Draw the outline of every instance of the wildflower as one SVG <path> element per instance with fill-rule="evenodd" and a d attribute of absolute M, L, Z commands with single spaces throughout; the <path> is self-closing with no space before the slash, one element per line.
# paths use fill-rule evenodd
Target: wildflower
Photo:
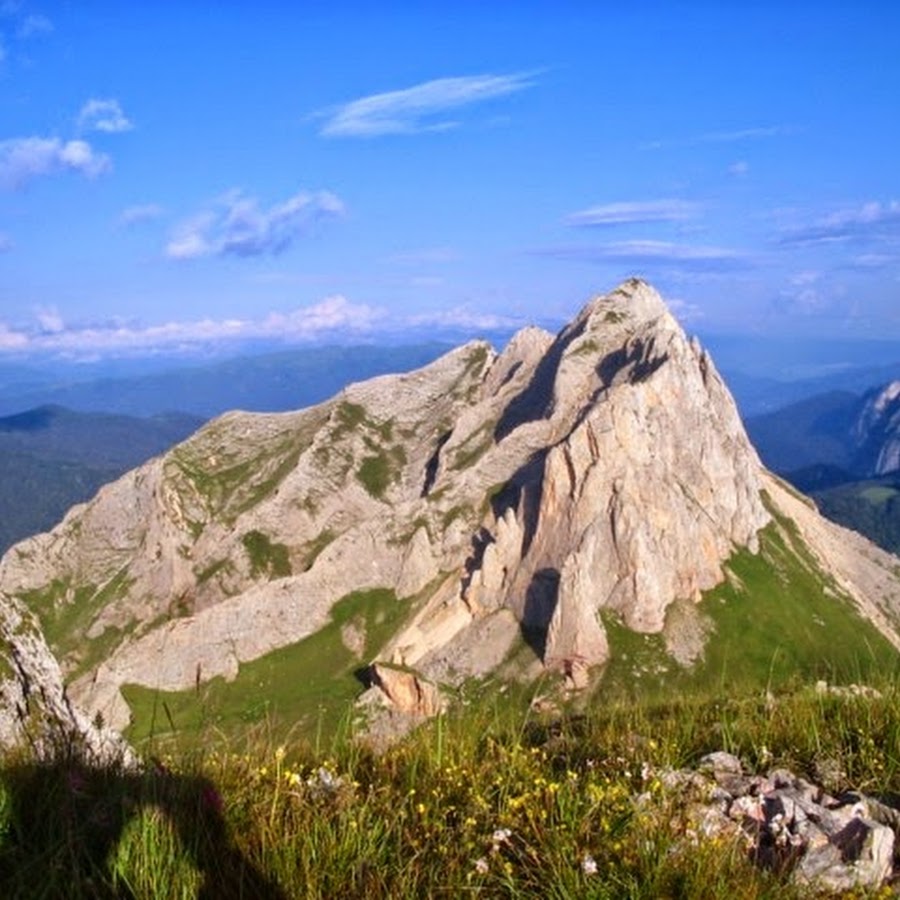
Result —
<path fill-rule="evenodd" d="M 598 871 L 598 864 L 591 854 L 585 853 L 582 859 L 581 864 L 582 871 L 586 875 L 596 875 Z"/>
<path fill-rule="evenodd" d="M 285 756 L 286 750 L 284 745 L 279 745 L 276 749 L 274 754 L 276 761 L 281 762 Z"/>
<path fill-rule="evenodd" d="M 475 861 L 475 869 L 478 874 L 483 875 L 488 873 L 489 869 L 489 864 L 486 858 L 481 857 Z"/>
<path fill-rule="evenodd" d="M 502 845 L 508 845 L 513 832 L 508 828 L 499 828 L 494 831 L 491 840 L 492 844 L 491 849 L 491 853 L 497 853 Z"/>

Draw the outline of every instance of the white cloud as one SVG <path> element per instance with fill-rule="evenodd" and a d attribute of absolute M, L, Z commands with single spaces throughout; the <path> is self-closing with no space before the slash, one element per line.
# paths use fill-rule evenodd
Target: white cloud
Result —
<path fill-rule="evenodd" d="M 28 336 L 10 328 L 6 323 L 0 322 L 0 351 L 17 351 L 22 350 L 28 347 L 29 343 Z"/>
<path fill-rule="evenodd" d="M 770 138 L 792 134 L 797 131 L 796 127 L 781 125 L 773 126 L 751 127 L 740 129 L 708 132 L 682 138 L 654 140 L 640 144 L 638 149 L 647 150 L 653 150 L 672 147 L 685 147 L 708 143 L 730 143 Z"/>
<path fill-rule="evenodd" d="M 892 201 L 885 203 L 870 201 L 858 207 L 835 211 L 808 224 L 784 229 L 779 238 L 779 243 L 786 245 L 831 243 L 858 240 L 875 240 L 887 238 L 895 239 L 900 233 L 900 202 Z"/>
<path fill-rule="evenodd" d="M 318 114 L 327 118 L 320 130 L 321 135 L 331 137 L 370 137 L 393 134 L 411 134 L 427 131 L 446 130 L 458 126 L 458 121 L 442 117 L 448 111 L 512 94 L 530 87 L 535 83 L 533 73 L 515 73 L 508 75 L 480 75 L 442 78 L 429 81 L 404 89 L 366 96 Z"/>
<path fill-rule="evenodd" d="M 699 305 L 679 298 L 667 299 L 667 304 L 670 310 L 680 322 L 696 321 L 705 318 L 705 313 Z"/>
<path fill-rule="evenodd" d="M 9 139 L 0 142 L 0 185 L 8 189 L 21 188 L 36 177 L 56 174 L 67 171 L 75 172 L 89 178 L 97 177 L 110 169 L 111 162 L 108 156 L 95 152 L 88 142 L 80 140 L 63 141 L 57 138 L 28 137 Z"/>
<path fill-rule="evenodd" d="M 340 295 L 326 297 L 317 303 L 287 312 L 273 312 L 259 319 L 205 319 L 189 321 L 176 321 L 144 326 L 115 321 L 102 325 L 68 326 L 56 309 L 38 309 L 34 326 L 29 329 L 14 329 L 0 322 L 0 351 L 62 354 L 80 357 L 99 354 L 147 353 L 162 350 L 187 349 L 213 343 L 254 340 L 293 341 L 313 340 L 327 336 L 361 335 L 372 331 L 386 315 L 384 310 L 365 304 L 357 304 Z"/>
<path fill-rule="evenodd" d="M 740 160 L 731 164 L 728 168 L 728 174 L 738 178 L 742 178 L 748 175 L 750 168 L 749 164 L 746 161 Z"/>
<path fill-rule="evenodd" d="M 83 106 L 78 117 L 78 128 L 82 131 L 99 131 L 109 133 L 118 133 L 130 130 L 135 126 L 125 115 L 118 100 L 112 99 L 90 99 Z"/>
<path fill-rule="evenodd" d="M 147 221 L 151 221 L 159 218 L 163 215 L 165 211 L 163 207 L 157 204 L 150 203 L 148 204 L 141 204 L 128 207 L 119 214 L 118 220 L 118 224 L 123 227 L 130 227 Z"/>
<path fill-rule="evenodd" d="M 663 199 L 654 201 L 639 201 L 617 202 L 596 206 L 570 214 L 564 220 L 566 225 L 582 227 L 615 226 L 615 225 L 667 221 L 682 221 L 693 217 L 698 210 L 697 204 L 677 199 Z"/>
<path fill-rule="evenodd" d="M 654 240 L 627 240 L 598 245 L 574 245 L 544 248 L 533 251 L 537 255 L 577 261 L 621 264 L 637 267 L 666 264 L 682 268 L 705 270 L 719 270 L 746 266 L 750 262 L 746 255 L 734 250 L 713 246 L 679 244 Z"/>
<path fill-rule="evenodd" d="M 412 315 L 405 320 L 407 325 L 415 327 L 428 326 L 443 328 L 455 328 L 483 330 L 492 329 L 514 328 L 521 326 L 521 321 L 499 315 L 474 311 L 464 306 L 459 306 L 450 309 Z"/>
<path fill-rule="evenodd" d="M 65 323 L 58 311 L 54 308 L 38 309 L 36 316 L 41 332 L 45 334 L 60 334 L 65 331 Z"/>
<path fill-rule="evenodd" d="M 75 324 L 66 322 L 58 310 L 51 307 L 36 310 L 33 321 L 27 326 L 12 327 L 0 321 L 0 352 L 23 355 L 56 355 L 79 359 L 152 354 L 160 352 L 191 353 L 211 345 L 236 344 L 252 341 L 299 343 L 310 341 L 340 342 L 381 333 L 393 334 L 408 329 L 426 329 L 432 334 L 442 330 L 476 332 L 521 328 L 522 320 L 466 306 L 407 315 L 395 314 L 384 308 L 364 303 L 356 303 L 338 293 L 289 311 L 273 311 L 254 318 L 237 318 L 178 320 L 146 325 L 117 318 L 103 323 Z"/>
<path fill-rule="evenodd" d="M 192 259 L 210 256 L 234 255 L 239 256 L 255 256 L 282 253 L 298 238 L 320 222 L 339 217 L 346 211 L 343 202 L 333 193 L 326 191 L 310 192 L 302 191 L 266 210 L 261 209 L 258 200 L 233 190 L 217 202 L 212 210 L 205 211 L 187 219 L 176 226 L 165 249 L 166 256 L 173 259 Z"/>
<path fill-rule="evenodd" d="M 22 21 L 18 27 L 16 33 L 20 39 L 26 39 L 35 36 L 52 32 L 54 28 L 52 21 L 46 16 L 39 14 L 28 14 Z"/>
<path fill-rule="evenodd" d="M 0 232 L 0 253 L 8 252 L 12 249 L 14 245 L 12 240 L 7 234 Z"/>
<path fill-rule="evenodd" d="M 865 269 L 868 270 L 886 268 L 897 265 L 900 261 L 900 257 L 894 253 L 863 253 L 854 257 L 848 264 L 851 268 Z"/>
<path fill-rule="evenodd" d="M 312 306 L 298 309 L 288 314 L 272 313 L 262 323 L 263 333 L 267 336 L 285 335 L 302 337 L 311 336 L 327 331 L 348 330 L 355 332 L 367 332 L 384 316 L 383 310 L 363 304 L 354 304 L 341 295 L 335 295 L 327 298 Z"/>

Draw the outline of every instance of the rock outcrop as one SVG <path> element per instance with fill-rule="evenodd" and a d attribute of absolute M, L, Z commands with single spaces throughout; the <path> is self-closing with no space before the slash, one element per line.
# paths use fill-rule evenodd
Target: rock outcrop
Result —
<path fill-rule="evenodd" d="M 104 488 L 90 504 L 73 509 L 57 529 L 15 546 L 0 562 L 0 590 L 28 605 L 51 630 L 74 700 L 119 728 L 127 724 L 130 712 L 119 690 L 125 683 L 170 690 L 190 689 L 215 677 L 234 680 L 243 664 L 306 638 L 329 624 L 337 602 L 377 588 L 393 591 L 402 610 L 390 635 L 374 647 L 360 623 L 343 623 L 340 646 L 364 663 L 389 662 L 392 672 L 413 669 L 415 683 L 455 683 L 499 669 L 524 637 L 540 667 L 560 671 L 577 687 L 609 657 L 608 616 L 641 633 L 659 633 L 675 600 L 691 603 L 723 579 L 725 563 L 738 547 L 755 551 L 758 532 L 771 520 L 762 492 L 776 493 L 747 438 L 732 400 L 707 353 L 685 335 L 653 288 L 634 279 L 594 300 L 556 337 L 533 327 L 520 332 L 499 355 L 483 341 L 467 344 L 418 371 L 354 384 L 324 404 L 294 413 L 223 416 L 168 453 Z M 864 613 L 894 635 L 900 601 L 897 579 L 875 606 L 858 590 L 857 562 L 848 562 L 844 588 Z"/>
<path fill-rule="evenodd" d="M 900 812 L 875 798 L 855 792 L 831 796 L 826 789 L 782 768 L 763 774 L 748 774 L 738 758 L 721 750 L 704 756 L 697 770 L 646 770 L 645 777 L 660 786 L 666 814 L 674 831 L 680 831 L 686 849 L 712 839 L 734 843 L 745 850 L 751 859 L 766 868 L 789 873 L 793 883 L 827 894 L 882 887 L 894 873 L 895 830 L 900 826 Z M 636 800 L 645 815 L 656 802 L 648 792 Z"/>
<path fill-rule="evenodd" d="M 38 624 L 31 613 L 18 601 L 6 595 L 0 595 L 0 753 L 19 749 L 34 758 L 47 760 L 73 756 L 90 762 L 131 764 L 134 760 L 130 749 L 117 734 L 99 722 L 93 723 L 71 705 L 66 695 L 59 665 L 47 646 Z"/>

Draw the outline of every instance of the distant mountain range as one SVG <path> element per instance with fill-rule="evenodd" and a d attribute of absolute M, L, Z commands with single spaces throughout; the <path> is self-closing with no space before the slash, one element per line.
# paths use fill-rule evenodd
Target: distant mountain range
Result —
<path fill-rule="evenodd" d="M 892 381 L 861 395 L 841 390 L 820 394 L 766 415 L 748 418 L 745 426 L 765 465 L 787 478 L 794 486 L 813 497 L 828 517 L 864 534 L 892 552 L 900 552 L 900 381 Z"/>
<path fill-rule="evenodd" d="M 184 414 L 172 414 L 143 418 L 97 413 L 77 413 L 60 407 L 48 406 L 0 419 L 0 554 L 17 541 L 54 526 L 74 504 L 89 500 L 101 486 L 168 449 L 194 432 L 204 422 L 201 418 Z"/>
<path fill-rule="evenodd" d="M 451 349 L 451 345 L 437 342 L 404 345 L 325 346 L 243 356 L 187 365 L 182 361 L 145 371 L 150 363 L 121 364 L 112 371 L 94 366 L 32 367 L 0 366 L 0 415 L 9 415 L 46 405 L 62 406 L 84 412 L 103 412 L 145 417 L 175 410 L 207 419 L 233 409 L 260 412 L 289 411 L 317 403 L 339 391 L 345 384 L 382 374 L 404 371 L 424 365 Z"/>

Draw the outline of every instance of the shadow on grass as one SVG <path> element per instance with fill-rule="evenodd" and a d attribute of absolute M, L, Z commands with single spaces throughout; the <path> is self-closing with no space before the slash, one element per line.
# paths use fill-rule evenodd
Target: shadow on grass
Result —
<path fill-rule="evenodd" d="M 0 894 L 6 897 L 85 897 L 122 900 L 136 896 L 129 887 L 111 873 L 109 866 L 128 823 L 150 809 L 170 824 L 187 856 L 196 867 L 203 882 L 197 896 L 203 900 L 288 900 L 283 891 L 258 870 L 241 853 L 229 837 L 219 793 L 211 780 L 200 776 L 172 774 L 159 764 L 149 772 L 136 773 L 70 761 L 48 764 L 28 764 L 2 769 L 0 779 L 6 794 L 6 825 L 0 828 Z"/>

